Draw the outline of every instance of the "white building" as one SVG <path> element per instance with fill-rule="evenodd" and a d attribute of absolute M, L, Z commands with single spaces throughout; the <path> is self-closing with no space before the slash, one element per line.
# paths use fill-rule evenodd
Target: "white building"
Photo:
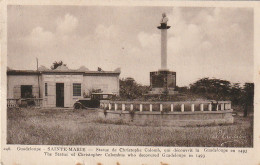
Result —
<path fill-rule="evenodd" d="M 7 69 L 7 99 L 12 100 L 23 98 L 41 98 L 43 107 L 72 107 L 76 100 L 84 97 L 82 96 L 87 95 L 93 90 L 99 90 L 105 93 L 109 93 L 119 95 L 119 81 L 120 69 L 116 69 L 115 71 L 90 71 L 86 68 L 82 67 L 76 70 L 71 70 L 63 64 L 54 70 L 50 70 L 43 66 L 39 67 L 39 71 L 33 70 L 15 70 Z"/>

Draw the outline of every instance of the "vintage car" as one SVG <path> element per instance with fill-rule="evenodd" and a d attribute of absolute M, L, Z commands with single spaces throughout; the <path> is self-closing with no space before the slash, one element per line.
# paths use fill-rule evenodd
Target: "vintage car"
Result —
<path fill-rule="evenodd" d="M 113 98 L 114 96 L 115 98 L 115 94 L 109 93 L 92 93 L 90 98 L 85 98 L 79 99 L 75 102 L 73 107 L 75 108 L 73 109 L 92 109 L 99 108 L 100 104 L 100 100 L 109 100 Z"/>

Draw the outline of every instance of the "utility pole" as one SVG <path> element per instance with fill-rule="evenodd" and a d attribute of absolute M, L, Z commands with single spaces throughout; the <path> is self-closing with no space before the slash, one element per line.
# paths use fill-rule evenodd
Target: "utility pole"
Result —
<path fill-rule="evenodd" d="M 37 66 L 37 72 L 38 82 L 38 86 L 39 94 L 38 98 L 40 98 L 40 86 L 39 77 L 38 64 L 38 58 L 36 58 Z"/>

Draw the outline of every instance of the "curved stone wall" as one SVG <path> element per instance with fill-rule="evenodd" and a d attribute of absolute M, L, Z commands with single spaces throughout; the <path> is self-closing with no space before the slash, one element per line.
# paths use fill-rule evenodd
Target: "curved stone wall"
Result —
<path fill-rule="evenodd" d="M 135 122 L 135 124 L 140 125 L 168 126 L 186 126 L 199 125 L 220 124 L 224 124 L 233 123 L 234 120 L 232 115 L 231 102 L 229 101 L 221 101 L 217 102 L 205 101 L 194 101 L 172 102 L 155 102 L 133 101 L 101 101 L 100 107 L 102 108 L 98 112 L 99 116 L 103 118 L 115 120 L 122 120 L 128 122 Z"/>

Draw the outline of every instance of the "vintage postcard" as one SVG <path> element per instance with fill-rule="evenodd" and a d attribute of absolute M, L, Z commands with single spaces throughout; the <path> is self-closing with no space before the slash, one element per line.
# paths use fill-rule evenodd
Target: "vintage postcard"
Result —
<path fill-rule="evenodd" d="M 257 156 L 259 149 L 259 107 L 258 103 L 259 69 L 260 3 L 251 1 L 209 2 L 205 1 L 173 2 L 145 1 L 131 2 L 127 1 L 63 2 L 3 1 L 1 5 L 1 144 L 1 161 L 3 165 L 45 164 L 110 165 L 138 164 L 143 165 L 204 164 L 259 164 L 260 160 Z"/>

